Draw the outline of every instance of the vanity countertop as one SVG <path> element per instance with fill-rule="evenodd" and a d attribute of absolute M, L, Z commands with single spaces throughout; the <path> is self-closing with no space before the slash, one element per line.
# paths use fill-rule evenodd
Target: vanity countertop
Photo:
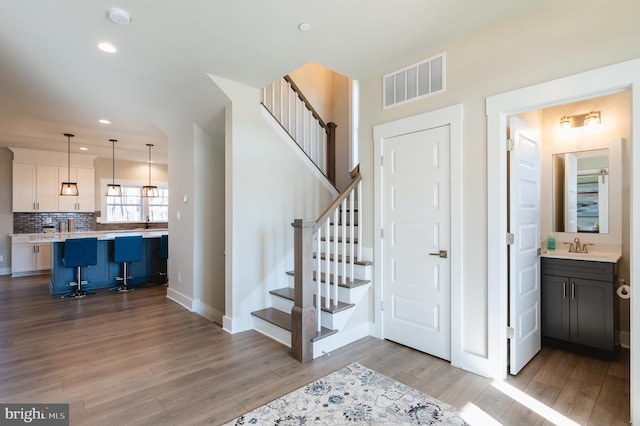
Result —
<path fill-rule="evenodd" d="M 594 251 L 587 253 L 577 253 L 565 251 L 549 251 L 539 255 L 542 257 L 563 259 L 578 260 L 602 262 L 616 263 L 621 257 L 621 252 L 602 252 Z"/>

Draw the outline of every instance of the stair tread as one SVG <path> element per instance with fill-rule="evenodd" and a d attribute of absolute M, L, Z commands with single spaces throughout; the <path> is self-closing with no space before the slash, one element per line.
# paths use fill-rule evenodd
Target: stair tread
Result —
<path fill-rule="evenodd" d="M 354 288 L 365 285 L 369 284 L 371 280 L 354 279 L 353 281 L 349 280 L 345 280 L 347 282 L 338 284 L 339 287 L 348 288 Z M 287 271 L 286 274 L 294 277 L 295 271 Z M 334 284 L 334 279 L 333 274 L 330 274 L 330 284 Z M 321 278 L 321 282 L 324 282 L 324 273 L 322 273 Z M 315 280 L 315 271 L 313 279 Z"/>
<path fill-rule="evenodd" d="M 328 309 L 324 305 L 326 297 L 322 297 L 321 302 L 321 310 L 325 312 L 331 313 L 335 313 L 343 311 L 352 308 L 356 304 L 346 303 L 339 301 L 337 306 L 335 306 L 332 303 Z M 295 292 L 293 288 L 289 287 L 286 287 L 278 289 L 272 290 L 269 293 L 283 298 L 289 300 L 293 301 L 295 298 Z M 314 296 L 314 305 L 315 303 L 315 294 Z"/>
<path fill-rule="evenodd" d="M 278 310 L 274 308 L 267 308 L 252 312 L 251 315 L 255 316 L 288 331 L 291 331 L 291 315 L 285 312 Z"/>
<path fill-rule="evenodd" d="M 287 331 L 291 332 L 291 315 L 287 313 L 274 308 L 266 308 L 250 313 L 254 316 L 279 327 Z M 314 342 L 338 332 L 338 330 L 329 329 L 325 327 L 321 327 L 320 333 L 310 340 L 314 341 Z"/>
<path fill-rule="evenodd" d="M 368 266 L 373 264 L 373 262 L 369 261 L 358 260 L 358 258 L 354 259 L 354 264 L 365 266 Z M 346 256 L 338 255 L 337 262 L 341 263 L 346 260 L 346 263 L 350 263 L 351 258 L 349 257 L 351 256 Z M 321 257 L 320 255 L 321 260 L 326 260 L 326 255 L 325 253 L 321 253 Z M 330 254 L 329 261 L 333 261 L 335 258 L 334 254 Z M 313 258 L 316 259 L 318 254 L 314 252 L 313 254 Z"/>

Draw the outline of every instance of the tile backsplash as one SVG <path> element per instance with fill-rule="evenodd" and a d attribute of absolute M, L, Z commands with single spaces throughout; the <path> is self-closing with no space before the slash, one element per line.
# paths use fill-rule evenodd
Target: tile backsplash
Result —
<path fill-rule="evenodd" d="M 55 228 L 55 232 L 59 232 L 58 223 L 62 221 L 66 222 L 70 219 L 74 219 L 76 232 L 88 231 L 121 230 L 143 228 L 156 229 L 158 228 L 165 229 L 169 226 L 167 222 L 154 222 L 148 224 L 144 222 L 136 223 L 97 223 L 96 218 L 100 216 L 100 211 L 90 213 L 66 212 L 13 213 L 13 234 L 34 233 L 39 233 L 43 232 L 43 226 L 53 225 Z"/>
<path fill-rule="evenodd" d="M 58 223 L 62 221 L 66 222 L 70 219 L 75 219 L 75 231 L 91 231 L 96 229 L 96 213 L 58 212 L 44 212 L 42 213 L 13 213 L 13 233 L 17 234 L 22 233 L 38 233 L 43 232 L 43 226 L 53 225 L 58 233 Z"/>

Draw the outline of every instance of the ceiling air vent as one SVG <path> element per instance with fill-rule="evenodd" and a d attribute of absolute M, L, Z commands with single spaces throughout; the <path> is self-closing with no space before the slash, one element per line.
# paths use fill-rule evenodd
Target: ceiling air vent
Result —
<path fill-rule="evenodd" d="M 383 76 L 383 98 L 384 109 L 445 91 L 446 87 L 445 70 L 445 62 L 446 56 L 444 52 L 424 61 L 411 65 L 400 70 Z"/>

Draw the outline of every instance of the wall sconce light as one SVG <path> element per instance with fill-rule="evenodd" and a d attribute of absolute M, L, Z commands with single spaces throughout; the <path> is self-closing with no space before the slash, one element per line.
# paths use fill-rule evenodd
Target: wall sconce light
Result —
<path fill-rule="evenodd" d="M 565 115 L 560 118 L 560 127 L 564 129 L 569 128 L 581 127 L 586 126 L 596 125 L 601 123 L 601 116 L 600 111 L 591 111 L 586 114 L 581 114 L 570 116 Z"/>
<path fill-rule="evenodd" d="M 68 178 L 66 182 L 61 182 L 60 196 L 78 196 L 79 194 L 77 182 L 71 182 L 70 179 L 70 138 L 75 136 L 73 135 L 75 134 L 65 133 L 64 134 L 68 139 Z"/>
<path fill-rule="evenodd" d="M 151 148 L 154 144 L 146 144 L 149 148 L 149 159 L 148 163 L 149 171 L 149 183 L 147 186 L 143 186 L 142 191 L 142 197 L 149 198 L 159 197 L 157 186 L 152 186 L 151 183 Z"/>
<path fill-rule="evenodd" d="M 596 125 L 601 123 L 600 112 L 601 111 L 590 111 L 585 117 L 584 121 L 584 125 L 587 126 Z"/>
<path fill-rule="evenodd" d="M 573 127 L 573 119 L 570 117 L 565 115 L 560 118 L 560 127 L 564 129 L 565 128 L 569 128 Z"/>
<path fill-rule="evenodd" d="M 121 185 L 115 183 L 115 143 L 118 141 L 115 139 L 111 139 L 108 141 L 112 142 L 112 183 L 107 185 L 107 196 L 116 197 L 121 197 L 122 195 Z"/>

